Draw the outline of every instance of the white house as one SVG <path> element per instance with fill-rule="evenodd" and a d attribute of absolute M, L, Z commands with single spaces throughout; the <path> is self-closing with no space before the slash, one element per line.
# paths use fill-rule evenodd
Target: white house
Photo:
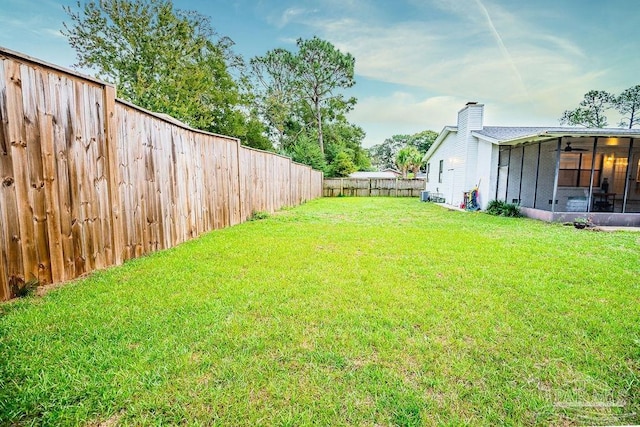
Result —
<path fill-rule="evenodd" d="M 457 126 L 445 126 L 424 157 L 427 170 L 426 190 L 437 195 L 450 205 L 461 206 L 465 193 L 477 187 L 480 207 L 484 209 L 490 201 L 495 199 L 519 204 L 524 215 L 550 221 L 568 221 L 580 216 L 590 215 L 596 224 L 640 225 L 640 129 L 593 129 L 570 127 L 507 127 L 483 126 L 484 105 L 469 101 L 458 114 Z"/>

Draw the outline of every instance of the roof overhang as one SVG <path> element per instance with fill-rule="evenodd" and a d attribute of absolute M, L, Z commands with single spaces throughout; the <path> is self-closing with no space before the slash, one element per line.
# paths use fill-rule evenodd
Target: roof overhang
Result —
<path fill-rule="evenodd" d="M 537 132 L 528 135 L 520 136 L 516 138 L 500 140 L 483 134 L 477 131 L 471 132 L 471 135 L 477 138 L 491 143 L 496 145 L 507 146 L 513 146 L 535 142 L 540 142 L 562 138 L 596 137 L 609 138 L 639 138 L 640 134 L 637 129 L 628 131 L 616 129 L 600 129 L 596 130 L 592 129 L 576 129 L 576 132 L 563 130 L 562 131 L 552 130 Z"/>

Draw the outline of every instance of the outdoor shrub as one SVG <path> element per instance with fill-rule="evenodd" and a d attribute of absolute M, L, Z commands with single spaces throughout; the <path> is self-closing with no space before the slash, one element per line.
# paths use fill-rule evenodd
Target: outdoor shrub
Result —
<path fill-rule="evenodd" d="M 498 200 L 491 200 L 488 204 L 486 209 L 486 213 L 493 215 L 501 215 L 501 213 L 505 204 L 506 203 Z"/>
<path fill-rule="evenodd" d="M 264 211 L 253 211 L 253 212 L 250 218 L 248 219 L 251 221 L 260 220 L 269 218 L 270 214 L 268 212 Z"/>
<path fill-rule="evenodd" d="M 486 211 L 486 213 L 497 216 L 512 217 L 522 217 L 519 206 L 516 204 L 507 203 L 503 201 L 495 200 L 489 201 Z"/>
<path fill-rule="evenodd" d="M 26 297 L 30 296 L 34 294 L 39 284 L 38 280 L 33 279 L 26 282 L 21 282 L 12 286 L 12 293 L 15 297 L 20 298 Z"/>

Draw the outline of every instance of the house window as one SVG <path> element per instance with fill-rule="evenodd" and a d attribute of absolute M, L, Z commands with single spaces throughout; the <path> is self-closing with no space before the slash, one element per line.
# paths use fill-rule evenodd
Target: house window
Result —
<path fill-rule="evenodd" d="M 426 182 L 429 182 L 430 167 L 430 163 L 427 163 L 426 168 Z"/>
<path fill-rule="evenodd" d="M 442 183 L 443 172 L 444 166 L 444 162 L 445 161 L 441 160 L 439 162 L 439 171 L 438 182 L 441 183 Z"/>
<path fill-rule="evenodd" d="M 593 153 L 582 153 L 562 152 L 560 159 L 560 166 L 558 180 L 558 187 L 590 187 L 590 181 Z M 594 174 L 594 187 L 600 186 L 600 181 L 603 159 L 602 154 L 596 154 Z"/>

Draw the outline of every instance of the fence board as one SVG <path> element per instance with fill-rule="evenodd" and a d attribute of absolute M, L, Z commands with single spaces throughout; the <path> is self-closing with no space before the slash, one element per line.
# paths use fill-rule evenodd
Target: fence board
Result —
<path fill-rule="evenodd" d="M 17 200 L 16 202 L 11 151 L 11 141 L 8 134 L 7 81 L 5 69 L 9 62 L 0 58 L 0 177 L 2 181 L 0 187 L 0 195 L 1 199 L 0 208 L 0 272 L 2 276 L 0 280 L 0 299 L 4 300 L 10 297 L 12 288 L 22 272 L 22 257 L 19 243 L 13 236 L 19 232 L 19 227 L 15 220 L 17 216 Z"/>
<path fill-rule="evenodd" d="M 8 62 L 7 76 L 8 80 L 6 89 L 7 93 L 8 115 L 8 133 L 10 144 L 10 154 L 12 158 L 13 176 L 15 191 L 15 199 L 17 203 L 17 217 L 8 219 L 13 222 L 17 219 L 17 231 L 13 236 L 19 243 L 22 254 L 22 272 L 20 276 L 23 281 L 37 280 L 38 273 L 35 243 L 35 232 L 31 214 L 33 208 L 29 201 L 29 182 L 27 144 L 27 123 L 25 123 L 25 104 L 23 100 L 23 85 L 22 70 L 27 67 L 15 62 Z M 23 83 L 28 87 L 28 80 Z"/>

